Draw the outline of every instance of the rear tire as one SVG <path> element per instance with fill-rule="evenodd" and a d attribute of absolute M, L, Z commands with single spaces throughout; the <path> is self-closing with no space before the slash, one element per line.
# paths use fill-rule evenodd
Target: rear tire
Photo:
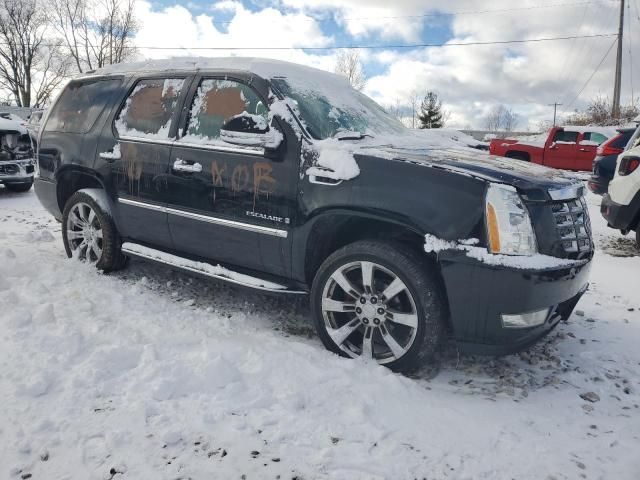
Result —
<path fill-rule="evenodd" d="M 108 272 L 123 269 L 128 258 L 121 253 L 121 240 L 111 216 L 101 208 L 99 204 L 90 196 L 82 192 L 76 192 L 68 200 L 63 211 L 62 228 L 62 233 L 65 249 L 69 258 L 75 258 L 95 264 L 96 268 Z"/>
<path fill-rule="evenodd" d="M 510 158 L 516 159 L 528 162 L 530 162 L 530 159 L 529 155 L 523 152 L 507 152 L 505 156 L 505 157 Z"/>
<path fill-rule="evenodd" d="M 10 191 L 18 193 L 23 193 L 28 191 L 31 189 L 33 184 L 33 180 L 31 180 L 31 181 L 23 183 L 15 183 L 5 184 L 5 187 Z"/>
<path fill-rule="evenodd" d="M 315 277 L 311 292 L 311 308 L 316 329 L 326 348 L 342 356 L 354 358 L 366 355 L 393 370 L 407 373 L 418 369 L 431 361 L 440 347 L 445 330 L 446 314 L 445 302 L 439 279 L 425 256 L 396 243 L 376 241 L 360 241 L 341 248 L 326 259 L 320 267 Z"/>

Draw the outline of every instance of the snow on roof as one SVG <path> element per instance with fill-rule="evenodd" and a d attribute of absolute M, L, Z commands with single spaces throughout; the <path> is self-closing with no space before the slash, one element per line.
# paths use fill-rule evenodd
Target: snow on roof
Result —
<path fill-rule="evenodd" d="M 170 59 L 154 60 L 109 65 L 95 71 L 91 75 L 104 75 L 137 72 L 158 72 L 170 70 L 176 71 L 211 70 L 235 70 L 251 72 L 264 78 L 283 77 L 289 78 L 302 76 L 311 77 L 321 75 L 326 79 L 330 78 L 341 83 L 349 82 L 346 77 L 315 68 L 285 61 L 261 58 L 247 57 L 220 57 L 216 58 L 206 57 L 175 57 Z"/>
<path fill-rule="evenodd" d="M 574 126 L 569 125 L 561 127 L 566 131 L 575 132 L 589 132 L 600 133 L 608 137 L 616 136 L 618 127 L 614 126 L 604 126 L 606 127 L 598 126 Z"/>

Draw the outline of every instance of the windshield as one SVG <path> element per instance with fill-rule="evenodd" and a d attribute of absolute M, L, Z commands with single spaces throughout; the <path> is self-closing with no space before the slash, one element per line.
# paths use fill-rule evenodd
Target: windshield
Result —
<path fill-rule="evenodd" d="M 335 136 L 338 132 L 349 131 L 376 137 L 388 135 L 406 134 L 406 128 L 396 119 L 384 111 L 378 104 L 368 97 L 352 88 L 346 82 L 328 81 L 306 78 L 302 81 L 293 81 L 288 78 L 272 78 L 272 83 L 284 96 L 289 97 L 296 101 L 301 119 L 305 124 L 311 136 L 317 139 L 325 139 Z"/>

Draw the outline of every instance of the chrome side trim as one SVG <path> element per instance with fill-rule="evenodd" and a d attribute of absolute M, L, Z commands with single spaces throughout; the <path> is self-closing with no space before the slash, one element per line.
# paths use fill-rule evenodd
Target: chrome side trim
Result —
<path fill-rule="evenodd" d="M 282 230 L 263 226 L 244 223 L 221 218 L 204 215 L 172 208 L 166 208 L 167 213 L 191 219 L 234 228 L 275 236 L 282 238 L 287 238 L 288 234 L 287 230 Z"/>
<path fill-rule="evenodd" d="M 243 148 L 231 146 L 217 145 L 203 144 L 199 144 L 195 143 L 185 142 L 179 140 L 174 143 L 174 147 L 181 147 L 194 148 L 215 151 L 243 154 L 257 156 L 264 156 L 265 150 L 262 148 Z"/>
<path fill-rule="evenodd" d="M 195 213 L 168 207 L 122 198 L 118 198 L 119 203 L 128 205 L 179 216 L 190 219 L 248 231 L 284 238 L 288 238 L 288 231 L 264 226 L 251 224 L 215 217 Z"/>
<path fill-rule="evenodd" d="M 126 242 L 121 246 L 121 251 L 126 254 L 150 260 L 184 270 L 202 275 L 229 283 L 250 288 L 257 290 L 277 293 L 296 294 L 307 294 L 308 292 L 301 290 L 293 290 L 289 289 L 284 285 L 276 284 L 273 282 L 267 282 L 278 286 L 280 288 L 273 288 L 241 281 L 222 274 L 215 274 L 196 267 L 197 264 L 203 262 L 195 262 L 185 258 L 163 252 L 159 250 L 152 249 L 148 247 L 143 247 L 148 251 L 157 252 L 159 255 L 147 254 L 143 253 L 135 249 L 136 244 Z M 232 274 L 238 272 L 228 271 Z"/>
<path fill-rule="evenodd" d="M 167 145 L 172 145 L 176 142 L 170 139 L 161 139 L 141 137 L 123 136 L 118 136 L 118 140 L 135 142 L 142 143 L 156 144 Z"/>
<path fill-rule="evenodd" d="M 124 198 L 118 198 L 118 202 L 127 205 L 140 207 L 155 211 L 166 213 L 166 208 L 160 205 L 151 204 L 149 203 L 132 200 Z"/>

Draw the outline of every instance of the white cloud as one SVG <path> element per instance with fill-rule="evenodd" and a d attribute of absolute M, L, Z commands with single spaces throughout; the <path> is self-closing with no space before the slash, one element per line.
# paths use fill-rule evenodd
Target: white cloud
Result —
<path fill-rule="evenodd" d="M 174 47 L 322 47 L 335 45 L 336 40 L 321 29 L 320 19 L 330 17 L 335 19 L 354 44 L 418 43 L 423 25 L 437 21 L 440 28 L 449 26 L 452 36 L 450 42 L 489 41 L 608 33 L 616 30 L 617 2 L 606 2 L 588 5 L 522 10 L 484 14 L 462 14 L 450 17 L 414 18 L 425 14 L 518 8 L 540 5 L 540 0 L 494 0 L 489 5 L 472 0 L 448 1 L 397 0 L 392 3 L 386 0 L 266 0 L 261 10 L 249 11 L 239 1 L 229 0 L 213 3 L 206 14 L 194 15 L 194 11 L 178 5 L 157 9 L 148 0 L 138 1 L 138 14 L 142 25 L 135 42 L 141 46 Z M 409 49 L 401 51 L 379 50 L 363 50 L 360 55 L 372 71 L 380 72 L 370 78 L 365 91 L 386 106 L 402 101 L 413 91 L 437 90 L 451 113 L 450 125 L 481 127 L 485 115 L 494 104 L 503 103 L 515 109 L 523 119 L 521 127 L 534 127 L 539 120 L 551 118 L 552 109 L 545 104 L 563 100 L 566 109 L 614 39 L 579 39 L 564 41 L 503 45 Z M 292 61 L 330 70 L 334 67 L 335 55 L 333 51 L 273 50 L 140 50 L 142 55 L 153 58 L 181 55 L 219 56 L 224 55 L 262 56 Z M 586 101 L 598 94 L 611 95 L 615 49 L 573 107 L 584 107 Z M 640 43 L 640 21 L 632 18 L 632 46 Z M 629 101 L 629 71 L 625 70 L 623 83 L 624 101 Z M 635 61 L 634 79 L 640 78 L 640 61 Z"/>

